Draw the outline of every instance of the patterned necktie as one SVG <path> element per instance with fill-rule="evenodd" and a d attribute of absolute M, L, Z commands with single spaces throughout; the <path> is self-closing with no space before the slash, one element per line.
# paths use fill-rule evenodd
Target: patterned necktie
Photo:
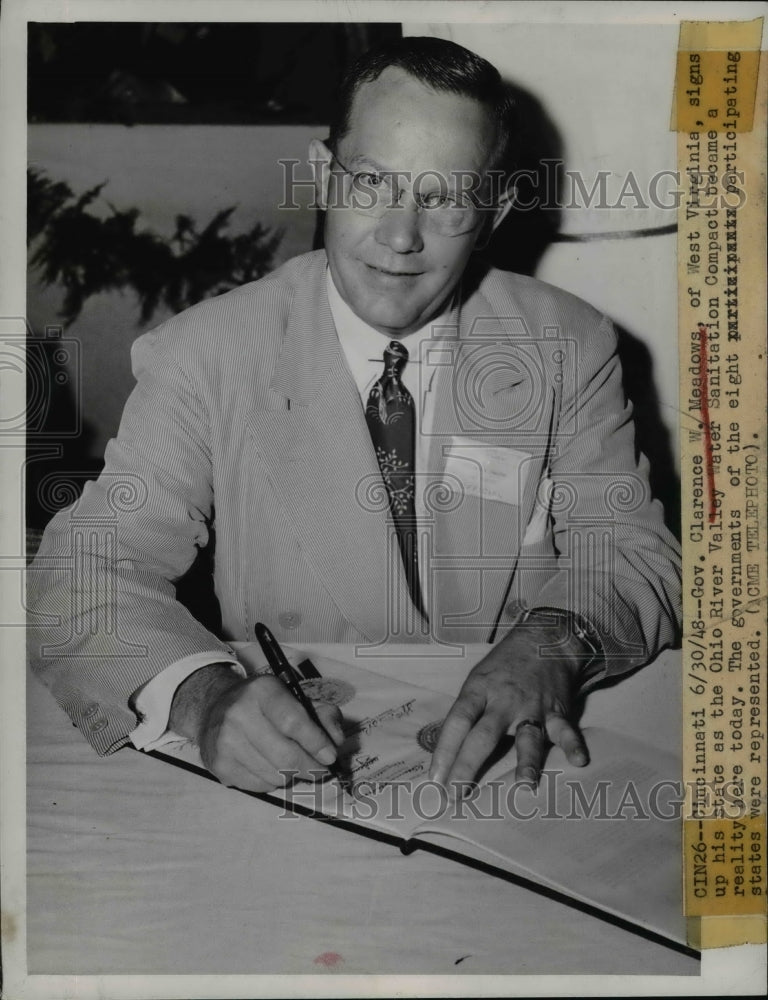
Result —
<path fill-rule="evenodd" d="M 401 380 L 401 374 L 408 360 L 408 350 L 397 341 L 392 341 L 383 353 L 384 372 L 373 386 L 366 407 L 366 419 L 389 500 L 411 598 L 418 611 L 426 617 L 423 605 L 418 571 L 417 528 L 415 510 L 415 410 L 413 398 Z"/>

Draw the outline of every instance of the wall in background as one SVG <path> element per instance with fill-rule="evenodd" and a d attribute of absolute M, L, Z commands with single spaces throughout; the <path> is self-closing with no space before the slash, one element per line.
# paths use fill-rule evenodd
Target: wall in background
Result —
<path fill-rule="evenodd" d="M 327 135 L 325 126 L 288 125 L 266 126 L 167 125 L 38 124 L 28 127 L 29 166 L 44 170 L 51 179 L 66 182 L 77 195 L 107 180 L 99 198 L 89 210 L 108 212 L 107 202 L 121 209 L 139 207 L 142 224 L 163 235 L 173 234 L 176 214 L 190 214 L 202 227 L 217 211 L 236 205 L 228 232 L 246 231 L 257 221 L 284 234 L 274 264 L 311 249 L 316 215 L 309 207 L 288 211 L 277 208 L 282 199 L 282 171 L 277 161 L 282 157 L 306 160 L 309 138 Z M 63 334 L 80 342 L 80 379 L 83 414 L 87 432 L 82 449 L 95 460 L 102 457 L 107 442 L 116 431 L 125 400 L 133 385 L 129 352 L 132 340 L 167 317 L 167 312 L 158 312 L 149 324 L 140 325 L 136 298 L 128 292 L 99 295 L 87 301 L 81 315 Z M 43 288 L 34 272 L 29 275 L 27 318 L 36 334 L 41 336 L 47 326 L 57 324 L 63 295 L 60 287 Z M 311 194 L 306 188 L 294 200 L 308 207 Z M 296 176 L 309 177 L 306 167 L 296 167 Z"/>

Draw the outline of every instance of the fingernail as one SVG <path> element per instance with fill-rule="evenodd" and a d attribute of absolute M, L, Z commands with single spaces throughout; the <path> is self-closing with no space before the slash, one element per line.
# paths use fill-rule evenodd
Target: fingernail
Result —
<path fill-rule="evenodd" d="M 316 757 L 319 762 L 325 765 L 329 765 L 335 762 L 337 755 L 335 750 L 329 747 L 325 747 L 317 753 Z"/>
<path fill-rule="evenodd" d="M 430 769 L 430 779 L 434 782 L 439 784 L 444 785 L 445 773 L 444 769 L 439 768 Z"/>

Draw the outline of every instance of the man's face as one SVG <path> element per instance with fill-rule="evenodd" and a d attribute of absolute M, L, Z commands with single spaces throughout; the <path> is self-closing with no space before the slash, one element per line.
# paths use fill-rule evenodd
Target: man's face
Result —
<path fill-rule="evenodd" d="M 490 163 L 495 141 L 495 125 L 485 108 L 474 100 L 454 94 L 433 91 L 398 67 L 389 67 L 375 80 L 362 85 L 354 98 L 348 130 L 332 160 L 325 145 L 315 140 L 310 151 L 311 158 L 324 161 L 320 176 L 321 195 L 326 203 L 325 246 L 334 283 L 346 302 L 361 319 L 388 336 L 398 338 L 421 327 L 439 312 L 461 276 L 482 229 L 481 216 L 469 231 L 454 236 L 435 231 L 412 196 L 412 183 L 420 174 L 424 178 L 418 189 L 422 195 L 440 191 L 443 177 L 449 189 L 460 187 L 461 177 L 482 176 Z M 401 172 L 395 186 L 405 191 L 398 205 L 391 205 L 380 216 L 345 206 L 337 193 L 344 176 L 338 160 L 351 171 Z"/>

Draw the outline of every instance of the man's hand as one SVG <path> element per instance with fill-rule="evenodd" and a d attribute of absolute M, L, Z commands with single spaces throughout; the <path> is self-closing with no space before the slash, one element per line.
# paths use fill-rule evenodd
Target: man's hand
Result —
<path fill-rule="evenodd" d="M 281 681 L 271 675 L 242 680 L 227 666 L 214 665 L 197 670 L 176 690 L 169 723 L 171 729 L 198 742 L 204 765 L 226 785 L 257 792 L 266 792 L 285 785 L 294 776 L 314 781 L 337 757 L 336 747 L 345 740 L 341 727 L 341 713 L 334 706 L 318 704 L 314 707 L 326 732 L 315 724 Z"/>
<path fill-rule="evenodd" d="M 487 759 L 507 732 L 514 734 L 517 752 L 516 780 L 537 784 L 550 743 L 560 745 L 570 763 L 581 767 L 589 762 L 588 753 L 582 737 L 572 719 L 578 688 L 581 650 L 578 639 L 562 646 L 562 656 L 540 655 L 539 648 L 562 641 L 562 630 L 552 626 L 513 629 L 469 674 L 442 727 L 438 743 L 433 755 L 431 776 L 453 793 L 459 784 L 472 782 Z"/>

